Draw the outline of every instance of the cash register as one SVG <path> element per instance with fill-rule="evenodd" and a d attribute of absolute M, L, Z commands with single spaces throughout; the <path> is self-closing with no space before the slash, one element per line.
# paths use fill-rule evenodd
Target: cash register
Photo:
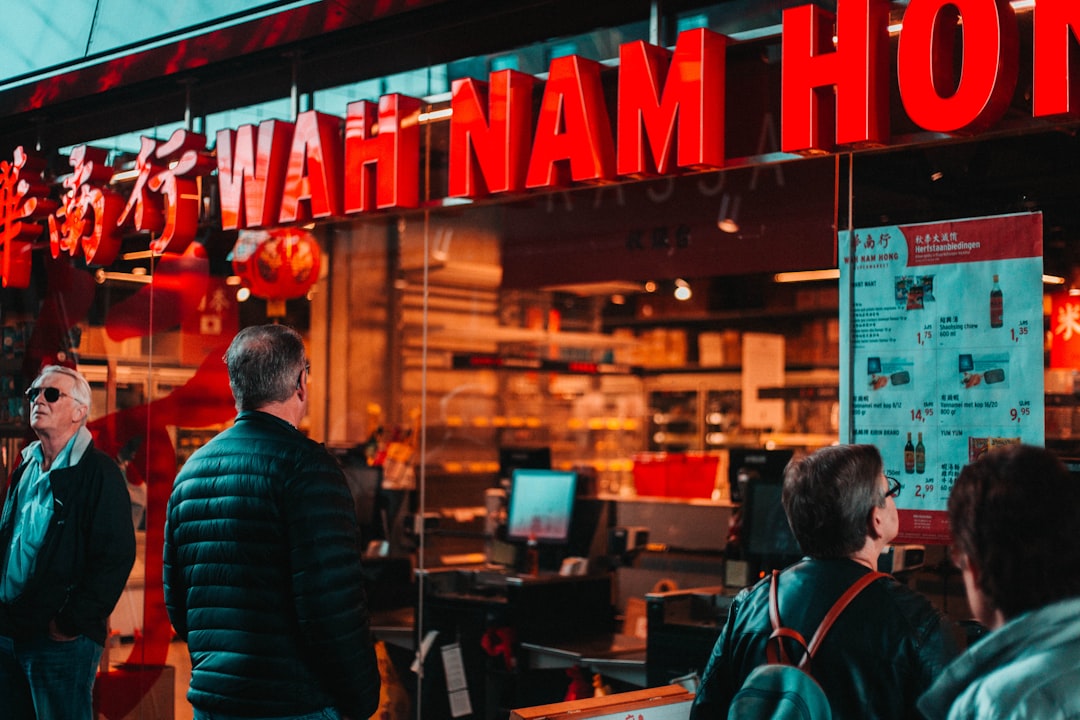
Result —
<path fill-rule="evenodd" d="M 541 468 L 517 468 L 511 479 L 505 528 L 500 531 L 501 541 L 515 550 L 506 563 L 467 567 L 447 567 L 420 571 L 423 601 L 420 609 L 417 641 L 422 648 L 424 637 L 435 632 L 424 661 L 424 713 L 426 718 L 451 717 L 450 690 L 445 686 L 447 656 L 460 663 L 470 703 L 477 717 L 504 717 L 509 708 L 548 702 L 567 687 L 565 672 L 528 672 L 528 661 L 520 647 L 528 643 L 551 644 L 613 633 L 615 622 L 610 573 L 561 574 L 562 562 L 577 545 L 580 526 L 596 525 L 578 511 L 578 478 L 576 472 Z M 508 655 L 492 654 L 490 648 L 504 641 L 511 643 L 514 652 Z"/>

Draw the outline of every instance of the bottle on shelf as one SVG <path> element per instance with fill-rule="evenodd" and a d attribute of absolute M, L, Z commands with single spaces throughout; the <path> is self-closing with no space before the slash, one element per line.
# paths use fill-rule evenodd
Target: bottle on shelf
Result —
<path fill-rule="evenodd" d="M 925 447 L 923 441 L 922 432 L 919 432 L 917 442 L 915 446 L 914 455 L 915 471 L 918 475 L 924 473 L 925 469 Z"/>
<path fill-rule="evenodd" d="M 910 431 L 907 434 L 907 439 L 904 448 L 904 472 L 910 474 L 914 472 L 915 466 L 915 449 L 912 440 L 912 435 Z"/>
<path fill-rule="evenodd" d="M 993 283 L 990 295 L 990 326 L 995 329 L 1003 326 L 1003 294 L 999 284 L 999 277 L 996 273 L 993 277 Z"/>

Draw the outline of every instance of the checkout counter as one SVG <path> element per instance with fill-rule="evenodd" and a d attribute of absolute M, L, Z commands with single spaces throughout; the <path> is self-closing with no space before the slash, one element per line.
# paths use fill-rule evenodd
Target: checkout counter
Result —
<path fill-rule="evenodd" d="M 693 634 L 707 655 L 724 619 L 713 611 L 711 627 L 708 611 L 686 610 L 678 591 L 658 600 L 660 609 L 649 609 L 649 638 L 644 623 L 623 626 L 628 604 L 644 605 L 648 593 L 663 579 L 677 588 L 714 586 L 723 579 L 724 547 L 735 505 L 704 498 L 597 496 L 593 487 L 565 483 L 567 472 L 531 469 L 515 472 L 516 486 L 499 501 L 498 490 L 482 489 L 483 532 L 472 532 L 477 546 L 463 553 L 464 529 L 457 526 L 457 513 L 446 513 L 435 527 L 424 527 L 435 539 L 460 541 L 451 552 L 433 556 L 429 542 L 423 568 L 414 573 L 411 648 L 406 649 L 402 614 L 375 613 L 373 631 L 403 656 L 418 647 L 423 682 L 417 684 L 415 670 L 394 662 L 423 718 L 437 720 L 461 717 L 505 720 L 512 709 L 562 702 L 574 685 L 590 696 L 595 675 L 615 693 L 667 683 L 674 677 L 700 671 L 704 663 L 678 656 L 677 646 Z M 653 626 L 669 633 L 667 642 L 654 643 Z M 587 569 L 562 561 L 587 557 Z M 452 562 L 458 558 L 474 557 L 470 564 Z M 535 551 L 532 562 L 522 555 Z"/>
<path fill-rule="evenodd" d="M 653 598 L 648 594 L 661 578 L 673 580 L 678 587 L 714 586 L 723 576 L 722 552 L 733 507 L 730 503 L 592 497 L 577 500 L 577 513 L 587 512 L 591 532 L 566 548 L 594 549 L 587 575 L 562 574 L 558 557 L 541 554 L 538 572 L 527 572 L 521 562 L 507 561 L 505 567 L 481 565 L 436 567 L 418 571 L 417 633 L 413 638 L 423 657 L 423 682 L 417 698 L 424 718 L 442 720 L 457 716 L 504 720 L 512 709 L 563 701 L 577 672 L 591 694 L 593 677 L 599 675 L 614 693 L 667 684 L 674 677 L 700 671 L 704 663 L 679 653 L 678 646 L 692 641 L 706 658 L 725 617 L 723 599 L 683 601 L 686 595 L 678 590 Z M 659 604 L 649 608 L 649 634 L 624 627 L 622 617 L 630 598 Z M 642 545 L 634 532 L 619 532 L 628 529 L 649 529 L 650 543 Z"/>
<path fill-rule="evenodd" d="M 419 615 L 424 636 L 416 639 L 423 655 L 422 716 L 427 719 L 458 717 L 466 708 L 472 717 L 488 719 L 505 718 L 511 709 L 563 700 L 569 681 L 566 670 L 570 663 L 551 665 L 542 658 L 561 653 L 573 654 L 586 643 L 598 648 L 613 645 L 615 620 L 610 574 L 568 575 L 545 571 L 531 576 L 495 569 L 476 567 L 424 570 L 417 573 L 421 589 Z"/>

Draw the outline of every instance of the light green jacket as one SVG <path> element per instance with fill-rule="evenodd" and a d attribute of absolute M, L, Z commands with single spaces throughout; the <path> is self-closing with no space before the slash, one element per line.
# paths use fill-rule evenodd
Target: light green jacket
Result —
<path fill-rule="evenodd" d="M 1074 597 L 1019 616 L 982 638 L 948 666 L 942 675 L 919 700 L 918 706 L 928 720 L 977 720 L 1066 719 L 1080 718 L 1080 599 Z"/>

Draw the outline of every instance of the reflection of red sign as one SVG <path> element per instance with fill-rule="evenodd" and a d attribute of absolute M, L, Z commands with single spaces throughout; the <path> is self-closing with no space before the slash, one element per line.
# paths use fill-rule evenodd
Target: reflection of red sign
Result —
<path fill-rule="evenodd" d="M 254 241 L 249 237 L 241 237 L 233 254 L 233 269 L 255 296 L 273 300 L 281 300 L 304 296 L 318 278 L 321 256 L 318 244 L 314 237 L 306 231 L 289 228 L 260 233 Z"/>
<path fill-rule="evenodd" d="M 1052 338 L 1050 358 L 1050 367 L 1080 369 L 1080 298 L 1063 293 L 1059 293 L 1052 296 L 1050 323 Z"/>
<path fill-rule="evenodd" d="M 225 278 L 211 276 L 206 285 L 206 291 L 201 298 L 182 314 L 181 329 L 181 360 L 186 364 L 199 364 L 213 348 L 228 342 L 239 329 L 239 316 L 235 293 L 235 289 L 228 286 Z"/>

